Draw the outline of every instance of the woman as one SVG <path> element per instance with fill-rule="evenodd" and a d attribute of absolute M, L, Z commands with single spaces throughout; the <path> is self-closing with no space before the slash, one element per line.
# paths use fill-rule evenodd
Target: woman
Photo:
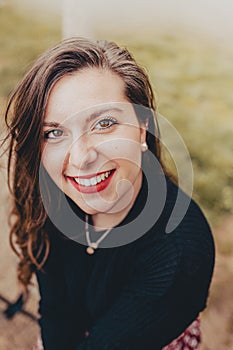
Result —
<path fill-rule="evenodd" d="M 62 42 L 42 55 L 36 62 L 13 93 L 8 105 L 6 116 L 10 130 L 9 176 L 13 186 L 15 222 L 11 231 L 11 239 L 16 238 L 16 244 L 20 250 L 19 279 L 26 290 L 34 271 L 37 276 L 41 298 L 39 307 L 42 338 L 44 349 L 160 349 L 178 337 L 197 317 L 205 307 L 214 264 L 214 245 L 209 227 L 200 209 L 192 199 L 182 220 L 174 219 L 174 230 L 168 234 L 166 228 L 174 207 L 178 191 L 177 187 L 166 174 L 161 158 L 161 147 L 158 126 L 153 116 L 155 109 L 153 93 L 146 73 L 137 64 L 128 51 L 105 41 L 96 42 L 80 38 L 74 38 Z M 183 193 L 183 199 L 187 201 L 187 196 Z"/>

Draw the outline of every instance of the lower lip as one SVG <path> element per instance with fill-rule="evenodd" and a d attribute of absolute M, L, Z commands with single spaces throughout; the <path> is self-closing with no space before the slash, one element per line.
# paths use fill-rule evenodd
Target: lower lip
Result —
<path fill-rule="evenodd" d="M 95 193 L 102 191 L 107 188 L 115 172 L 115 171 L 116 170 L 112 171 L 108 178 L 107 178 L 99 183 L 95 184 L 97 185 L 87 186 L 81 185 L 77 183 L 74 179 L 75 178 L 68 178 L 71 182 L 72 184 L 79 192 L 88 194 Z"/>

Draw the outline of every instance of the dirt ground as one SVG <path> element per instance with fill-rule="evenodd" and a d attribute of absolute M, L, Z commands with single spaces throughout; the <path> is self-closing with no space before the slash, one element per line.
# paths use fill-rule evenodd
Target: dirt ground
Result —
<path fill-rule="evenodd" d="M 233 222 L 233 217 L 227 217 L 219 227 L 213 228 L 217 249 L 216 264 L 207 309 L 201 314 L 201 323 L 203 340 L 200 350 L 233 350 L 233 236 L 232 232 Z M 0 218 L 1 222 L 0 235 L 0 254 L 1 258 L 0 271 L 0 296 L 12 301 L 16 298 L 17 294 L 16 269 L 17 259 L 10 249 L 8 241 L 8 236 L 9 228 L 7 224 L 7 217 L 9 210 L 9 196 L 6 188 L 5 171 L 0 171 Z M 36 322 L 25 315 L 19 313 L 11 320 L 6 319 L 3 312 L 6 308 L 6 303 L 0 299 L 0 350 L 10 350 L 14 349 L 21 350 L 32 350 L 36 338 L 39 333 L 39 328 Z M 37 317 L 37 306 L 39 298 L 36 281 L 31 288 L 30 299 L 24 308 Z"/>

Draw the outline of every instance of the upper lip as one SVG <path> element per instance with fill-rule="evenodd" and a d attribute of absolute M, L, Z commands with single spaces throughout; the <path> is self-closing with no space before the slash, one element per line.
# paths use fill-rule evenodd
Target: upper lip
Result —
<path fill-rule="evenodd" d="M 67 175 L 67 177 L 70 177 L 80 179 L 89 179 L 105 173 L 108 172 L 115 170 L 116 169 L 111 169 L 107 170 L 100 172 L 92 174 L 85 175 L 81 176 L 77 176 L 75 175 L 76 176 Z"/>

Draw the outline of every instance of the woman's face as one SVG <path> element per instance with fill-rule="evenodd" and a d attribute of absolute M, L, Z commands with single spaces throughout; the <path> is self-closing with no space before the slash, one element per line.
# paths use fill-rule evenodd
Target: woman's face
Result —
<path fill-rule="evenodd" d="M 49 97 L 44 120 L 44 135 L 42 161 L 44 167 L 57 186 L 83 210 L 87 213 L 93 215 L 97 213 L 108 213 L 112 214 L 121 212 L 131 207 L 140 189 L 142 177 L 141 164 L 141 143 L 145 142 L 146 132 L 144 125 L 140 125 L 132 107 L 124 93 L 124 82 L 119 76 L 107 70 L 88 68 L 81 71 L 61 78 L 54 86 Z"/>

